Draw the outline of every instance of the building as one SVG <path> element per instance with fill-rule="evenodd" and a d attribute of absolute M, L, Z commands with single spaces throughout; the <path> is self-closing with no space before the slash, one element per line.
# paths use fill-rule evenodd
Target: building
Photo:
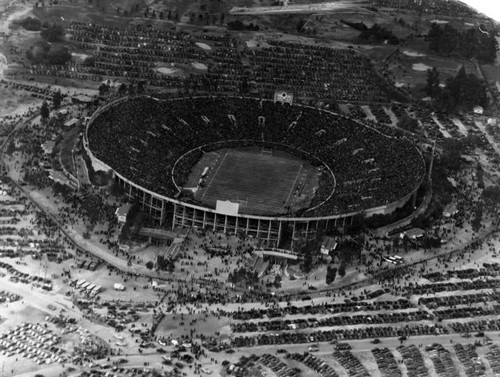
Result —
<path fill-rule="evenodd" d="M 416 179 L 413 186 L 392 201 L 378 201 L 368 208 L 353 206 L 342 211 L 334 209 L 329 213 L 318 215 L 291 214 L 277 213 L 273 215 L 263 215 L 256 213 L 242 213 L 239 207 L 244 206 L 240 200 L 234 202 L 218 200 L 216 206 L 209 206 L 195 202 L 180 200 L 178 195 L 165 195 L 154 191 L 118 171 L 102 159 L 96 157 L 90 147 L 88 133 L 94 121 L 112 107 L 119 105 L 130 99 L 122 98 L 110 103 L 106 104 L 95 112 L 87 123 L 83 141 L 84 148 L 92 163 L 95 170 L 112 171 L 117 184 L 122 188 L 124 195 L 137 204 L 139 210 L 145 213 L 160 227 L 173 230 L 178 228 L 201 229 L 235 235 L 243 235 L 257 238 L 265 242 L 267 247 L 277 247 L 285 235 L 293 242 L 301 238 L 310 239 L 314 238 L 319 231 L 344 227 L 353 223 L 355 216 L 362 215 L 368 217 L 377 214 L 388 214 L 403 206 L 416 195 L 418 189 L 425 176 L 424 173 Z M 424 167 L 425 163 L 418 148 L 414 147 L 412 151 L 419 160 L 419 164 Z M 371 202 L 371 197 L 359 198 L 360 201 Z M 120 217 L 119 222 L 124 223 L 127 217 Z M 196 146 L 193 150 L 197 150 L 200 146 Z M 178 101 L 190 99 L 175 99 Z M 386 134 L 383 138 L 390 138 Z M 342 116 L 328 112 L 336 116 Z M 361 124 L 364 128 L 368 126 Z M 117 210 L 116 215 L 121 212 Z"/>
<path fill-rule="evenodd" d="M 419 228 L 412 228 L 400 234 L 400 238 L 404 238 L 405 236 L 412 240 L 416 240 L 424 236 L 425 232 L 425 231 Z"/>
<path fill-rule="evenodd" d="M 76 118 L 71 118 L 73 119 L 69 120 L 66 122 L 64 124 L 65 127 L 72 127 L 77 124 L 78 124 L 79 120 Z"/>
<path fill-rule="evenodd" d="M 41 146 L 44 152 L 44 154 L 53 154 L 55 149 L 56 143 L 56 142 L 52 140 L 47 140 L 49 141 L 44 142 Z"/>
<path fill-rule="evenodd" d="M 484 111 L 483 107 L 479 106 L 475 106 L 473 109 L 473 113 L 477 115 L 482 115 Z"/>
<path fill-rule="evenodd" d="M 121 205 L 123 206 L 117 208 L 115 212 L 115 215 L 117 218 L 118 223 L 123 224 L 125 224 L 127 220 L 128 213 L 129 213 L 132 207 L 132 204 L 128 203 L 124 205 Z"/>
<path fill-rule="evenodd" d="M 323 238 L 320 250 L 321 254 L 328 255 L 329 255 L 330 252 L 335 250 L 337 246 L 337 243 L 333 237 L 324 236 Z"/>
<path fill-rule="evenodd" d="M 454 204 L 451 203 L 447 205 L 443 211 L 443 216 L 448 218 L 454 216 L 459 212 L 457 208 Z"/>

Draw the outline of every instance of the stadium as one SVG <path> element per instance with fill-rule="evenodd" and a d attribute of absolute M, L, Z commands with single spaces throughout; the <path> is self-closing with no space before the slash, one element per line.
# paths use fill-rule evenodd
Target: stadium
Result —
<path fill-rule="evenodd" d="M 177 227 L 202 228 L 232 234 L 243 234 L 265 240 L 269 246 L 277 246 L 282 237 L 313 237 L 317 231 L 350 224 L 355 215 L 368 216 L 391 213 L 414 197 L 425 176 L 425 164 L 419 148 L 393 130 L 390 135 L 355 120 L 330 111 L 261 99 L 237 97 L 195 97 L 164 100 L 143 96 L 116 100 L 98 109 L 88 122 L 84 139 L 84 146 L 95 170 L 111 171 L 129 200 L 138 204 L 159 226 L 173 229 Z"/>

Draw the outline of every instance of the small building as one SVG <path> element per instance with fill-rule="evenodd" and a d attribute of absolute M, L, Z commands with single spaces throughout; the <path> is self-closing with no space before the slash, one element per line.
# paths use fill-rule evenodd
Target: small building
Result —
<path fill-rule="evenodd" d="M 497 125 L 497 118 L 488 118 L 487 120 L 487 124 L 490 125 L 494 126 Z"/>
<path fill-rule="evenodd" d="M 420 238 L 424 236 L 425 233 L 424 230 L 423 230 L 419 228 L 412 228 L 400 234 L 400 238 L 408 237 L 410 239 L 415 240 Z"/>
<path fill-rule="evenodd" d="M 125 286 L 122 284 L 118 283 L 114 283 L 114 290 L 120 291 L 124 291 L 125 290 Z"/>
<path fill-rule="evenodd" d="M 475 106 L 473 109 L 473 113 L 477 115 L 482 115 L 484 111 L 483 107 L 481 106 Z"/>
<path fill-rule="evenodd" d="M 67 127 L 72 127 L 78 123 L 80 121 L 77 118 L 73 118 L 64 123 L 64 126 Z"/>
<path fill-rule="evenodd" d="M 92 102 L 93 100 L 92 98 L 86 95 L 74 95 L 76 96 L 72 96 L 72 103 L 75 104 L 88 104 Z"/>
<path fill-rule="evenodd" d="M 320 250 L 321 254 L 328 255 L 329 255 L 330 252 L 336 250 L 337 246 L 337 243 L 334 238 L 326 236 L 323 238 Z"/>
<path fill-rule="evenodd" d="M 457 208 L 454 204 L 451 203 L 447 205 L 443 211 L 443 216 L 448 218 L 454 216 L 459 212 Z"/>
<path fill-rule="evenodd" d="M 54 153 L 56 142 L 52 140 L 47 140 L 49 141 L 44 142 L 41 146 L 44 152 L 44 154 L 50 154 Z"/>
<path fill-rule="evenodd" d="M 129 212 L 132 207 L 132 204 L 128 203 L 124 205 L 121 205 L 123 206 L 117 208 L 115 212 L 115 216 L 117 217 L 118 223 L 123 224 L 127 221 L 127 217 Z"/>

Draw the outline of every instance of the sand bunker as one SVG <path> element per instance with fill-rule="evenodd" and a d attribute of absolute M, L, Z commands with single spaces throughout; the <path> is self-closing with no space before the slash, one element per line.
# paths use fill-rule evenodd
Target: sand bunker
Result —
<path fill-rule="evenodd" d="M 426 70 L 433 68 L 423 63 L 417 63 L 412 65 L 412 69 L 416 71 L 428 71 Z"/>
<path fill-rule="evenodd" d="M 159 73 L 166 75 L 171 75 L 177 72 L 178 72 L 178 70 L 173 68 L 163 67 L 159 67 L 161 68 L 155 68 L 154 70 Z"/>
<path fill-rule="evenodd" d="M 201 48 L 205 50 L 212 50 L 211 46 L 208 45 L 208 44 L 200 42 L 196 42 L 196 45 Z"/>
<path fill-rule="evenodd" d="M 404 49 L 403 54 L 412 57 L 422 57 L 427 55 L 423 54 L 413 51 L 409 50 L 405 50 Z"/>
<path fill-rule="evenodd" d="M 195 69 L 203 70 L 207 70 L 208 68 L 205 64 L 196 62 L 193 62 L 192 65 Z"/>

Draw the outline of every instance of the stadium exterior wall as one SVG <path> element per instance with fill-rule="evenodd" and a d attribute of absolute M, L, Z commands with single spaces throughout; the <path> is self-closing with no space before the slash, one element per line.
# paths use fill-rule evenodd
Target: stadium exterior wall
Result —
<path fill-rule="evenodd" d="M 87 124 L 83 142 L 84 147 L 96 170 L 112 171 L 119 184 L 131 201 L 139 201 L 142 211 L 147 213 L 161 226 L 168 222 L 171 226 L 172 230 L 176 227 L 202 228 L 232 234 L 243 234 L 267 241 L 269 246 L 277 246 L 286 226 L 292 226 L 292 241 L 299 237 L 313 238 L 318 230 L 334 227 L 343 227 L 347 224 L 352 224 L 353 218 L 357 215 L 368 217 L 378 214 L 388 214 L 405 205 L 416 193 L 421 183 L 420 181 L 412 191 L 398 200 L 385 205 L 353 212 L 317 217 L 275 217 L 241 214 L 234 216 L 218 213 L 213 209 L 183 202 L 154 192 L 131 181 L 117 172 L 110 166 L 95 157 L 90 149 L 88 139 L 88 128 L 97 117 L 105 110 L 129 99 L 128 97 L 123 97 L 100 108 L 94 113 Z M 169 222 L 167 215 L 171 215 Z"/>

